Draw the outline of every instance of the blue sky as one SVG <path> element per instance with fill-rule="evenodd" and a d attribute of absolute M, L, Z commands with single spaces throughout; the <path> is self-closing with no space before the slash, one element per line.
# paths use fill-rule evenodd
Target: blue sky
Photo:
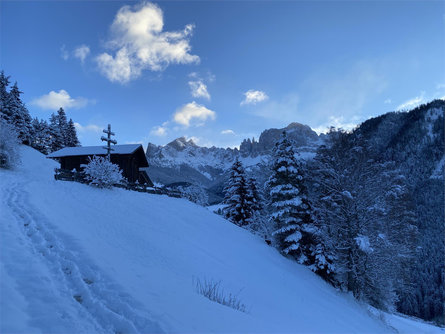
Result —
<path fill-rule="evenodd" d="M 173 1 L 151 2 L 87 1 L 1 1 L 0 5 L 1 69 L 18 82 L 31 115 L 46 119 L 62 105 L 77 124 L 82 145 L 99 145 L 100 130 L 111 123 L 119 143 L 146 142 L 164 144 L 180 136 L 193 137 L 200 145 L 236 146 L 246 137 L 258 137 L 262 130 L 273 127 L 283 127 L 293 121 L 307 124 L 319 131 L 331 125 L 349 128 L 366 119 L 389 111 L 408 108 L 429 100 L 445 97 L 445 6 L 443 1 L 281 1 Z"/>

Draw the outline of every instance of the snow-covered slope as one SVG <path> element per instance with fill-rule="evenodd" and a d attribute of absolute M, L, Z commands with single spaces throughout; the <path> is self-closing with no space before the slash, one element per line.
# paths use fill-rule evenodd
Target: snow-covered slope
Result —
<path fill-rule="evenodd" d="M 22 166 L 16 171 L 0 170 L 0 333 L 162 333 L 222 332 L 245 333 L 377 333 L 395 332 L 393 318 L 386 314 L 388 324 L 350 297 L 338 292 L 304 267 L 284 258 L 260 239 L 203 208 L 184 200 L 127 191 L 119 189 L 101 190 L 77 183 L 54 181 L 52 175 L 55 164 L 34 150 L 22 147 Z M 211 301 L 197 293 L 193 282 L 198 279 L 220 281 L 225 291 L 235 293 L 248 309 L 248 313 L 244 313 Z M 403 322 L 405 332 L 444 333 L 439 328 L 418 322 L 411 326 L 409 319 Z"/>

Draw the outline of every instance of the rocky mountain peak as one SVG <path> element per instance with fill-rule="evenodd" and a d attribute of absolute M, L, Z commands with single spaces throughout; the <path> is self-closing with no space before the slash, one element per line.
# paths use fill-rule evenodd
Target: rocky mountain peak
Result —
<path fill-rule="evenodd" d="M 314 131 L 307 125 L 296 122 L 293 122 L 284 128 L 284 130 L 291 131 L 299 131 L 307 133 L 310 133 Z"/>
<path fill-rule="evenodd" d="M 289 138 L 293 140 L 297 146 L 305 146 L 312 145 L 318 141 L 318 136 L 309 126 L 294 122 L 288 125 L 287 127 L 279 129 L 273 128 L 265 130 L 260 135 L 259 141 L 252 140 L 244 140 L 240 146 L 240 150 L 243 154 L 256 155 L 268 153 L 272 150 L 275 144 L 279 139 L 283 131 L 287 132 Z"/>
<path fill-rule="evenodd" d="M 171 147 L 179 151 L 181 151 L 188 147 L 198 147 L 194 142 L 192 139 L 187 140 L 187 138 L 183 136 L 183 137 L 178 138 L 167 144 L 166 146 Z"/>

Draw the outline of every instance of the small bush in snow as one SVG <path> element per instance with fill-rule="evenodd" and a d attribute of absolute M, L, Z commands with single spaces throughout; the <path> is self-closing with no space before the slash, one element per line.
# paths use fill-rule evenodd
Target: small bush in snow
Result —
<path fill-rule="evenodd" d="M 203 187 L 199 185 L 189 185 L 191 186 L 183 187 L 181 186 L 177 188 L 180 193 L 181 193 L 181 197 L 185 198 L 197 204 L 202 206 L 206 206 L 208 203 L 208 197 L 207 193 Z"/>
<path fill-rule="evenodd" d="M 247 313 L 247 309 L 246 305 L 239 300 L 238 295 L 234 295 L 230 293 L 226 293 L 221 286 L 221 281 L 206 280 L 202 281 L 198 279 L 194 280 L 196 291 L 210 300 L 229 307 L 242 312 Z"/>
<path fill-rule="evenodd" d="M 19 143 L 18 135 L 13 126 L 7 123 L 3 120 L 0 120 L 0 168 L 13 168 L 20 163 L 19 147 L 20 141 Z"/>
<path fill-rule="evenodd" d="M 102 188 L 111 188 L 113 185 L 121 183 L 123 180 L 122 172 L 117 165 L 112 163 L 107 159 L 103 157 L 94 156 L 93 159 L 89 158 L 89 162 L 84 169 L 85 174 L 88 181 L 90 181 L 90 184 Z"/>

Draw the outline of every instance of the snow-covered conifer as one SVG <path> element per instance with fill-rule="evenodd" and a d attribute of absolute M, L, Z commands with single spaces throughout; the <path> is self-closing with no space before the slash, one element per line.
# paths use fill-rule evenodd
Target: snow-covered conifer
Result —
<path fill-rule="evenodd" d="M 263 206 L 263 200 L 261 195 L 258 189 L 256 181 L 253 177 L 251 177 L 247 179 L 247 194 L 246 199 L 251 212 L 257 212 L 261 210 Z"/>
<path fill-rule="evenodd" d="M 67 147 L 68 139 L 68 126 L 67 117 L 65 112 L 63 108 L 59 108 L 56 115 L 57 123 L 61 135 L 61 139 L 63 144 L 63 147 Z"/>
<path fill-rule="evenodd" d="M 10 117 L 9 109 L 7 107 L 7 103 L 9 94 L 7 90 L 10 82 L 9 79 L 10 77 L 5 75 L 3 70 L 0 73 L 0 119 L 5 119 L 3 120 L 9 121 Z"/>
<path fill-rule="evenodd" d="M 59 125 L 59 121 L 57 116 L 53 113 L 50 117 L 49 129 L 50 135 L 50 151 L 53 152 L 58 150 L 64 147 L 64 140 L 61 128 Z"/>
<path fill-rule="evenodd" d="M 276 227 L 274 234 L 280 249 L 284 254 L 288 254 L 294 256 L 300 264 L 312 264 L 312 249 L 314 242 L 313 237 L 315 230 L 311 215 L 311 207 L 307 195 L 307 191 L 303 177 L 303 170 L 301 162 L 297 160 L 291 142 L 287 137 L 284 131 L 273 151 L 273 155 L 274 159 L 272 169 L 272 174 L 268 181 L 269 190 L 272 209 L 271 219 Z"/>
<path fill-rule="evenodd" d="M 48 123 L 44 120 L 39 120 L 35 117 L 32 122 L 32 137 L 31 146 L 39 151 L 44 154 L 48 154 L 50 150 L 50 135 Z"/>
<path fill-rule="evenodd" d="M 50 125 L 49 125 L 51 137 L 51 150 L 52 152 L 68 146 L 77 146 L 73 144 L 77 141 L 78 144 L 77 135 L 74 127 L 74 123 L 72 121 L 72 127 L 70 130 L 70 126 L 67 120 L 66 114 L 63 108 L 59 108 L 56 114 L 52 114 L 50 118 Z"/>
<path fill-rule="evenodd" d="M 18 136 L 13 126 L 2 119 L 0 119 L 0 167 L 9 169 L 13 168 L 20 162 L 19 145 L 19 141 Z"/>
<path fill-rule="evenodd" d="M 238 226 L 244 226 L 248 225 L 250 216 L 250 211 L 247 205 L 247 184 L 244 169 L 240 161 L 236 160 L 234 164 L 232 165 L 228 184 L 225 189 L 225 197 L 223 203 L 227 205 L 224 209 L 224 216 Z"/>
<path fill-rule="evenodd" d="M 32 127 L 31 124 L 31 118 L 27 109 L 19 96 L 23 93 L 18 89 L 17 82 L 12 86 L 8 96 L 6 109 L 8 110 L 8 117 L 7 121 L 13 125 L 18 135 L 20 141 L 26 144 L 30 144 Z"/>
<path fill-rule="evenodd" d="M 248 227 L 250 231 L 263 237 L 270 239 L 272 231 L 269 227 L 267 214 L 265 213 L 264 206 L 264 199 L 262 193 L 259 191 L 256 180 L 252 177 L 247 179 L 247 187 L 246 206 L 249 212 L 248 216 Z"/>
<path fill-rule="evenodd" d="M 65 145 L 68 147 L 73 147 L 80 146 L 80 143 L 78 139 L 76 129 L 74 123 L 72 119 L 70 119 L 67 124 L 66 134 Z"/>

